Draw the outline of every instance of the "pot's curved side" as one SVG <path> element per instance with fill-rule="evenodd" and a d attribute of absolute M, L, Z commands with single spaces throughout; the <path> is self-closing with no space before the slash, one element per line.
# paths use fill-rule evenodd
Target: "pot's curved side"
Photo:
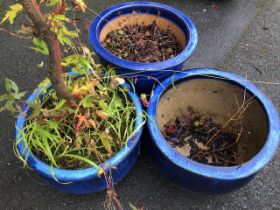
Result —
<path fill-rule="evenodd" d="M 28 164 L 52 185 L 64 191 L 72 193 L 77 193 L 79 194 L 95 192 L 103 190 L 107 188 L 104 176 L 98 177 L 98 169 L 93 167 L 84 169 L 70 170 L 52 168 L 40 160 L 27 150 L 24 142 L 19 140 L 22 138 L 21 130 L 24 128 L 27 116 L 23 115 L 19 115 L 16 124 L 16 135 L 17 147 L 20 154 L 24 159 L 27 158 Z M 136 121 L 134 126 L 137 130 L 127 143 L 127 145 L 114 156 L 106 162 L 100 165 L 105 171 L 111 170 L 113 180 L 115 184 L 125 177 L 126 174 L 131 170 L 138 158 L 140 146 L 140 140 L 143 128 L 143 110 L 139 98 L 132 90 L 129 84 L 127 83 L 121 85 L 129 88 L 129 96 L 135 106 L 136 112 Z M 41 95 L 42 87 L 38 87 L 28 99 L 27 101 L 31 102 Z M 31 113 L 31 107 L 25 106 L 23 110 L 27 113 Z M 46 87 L 51 87 L 49 83 Z"/>
<path fill-rule="evenodd" d="M 182 12 L 169 6 L 160 3 L 150 2 L 128 2 L 113 6 L 102 12 L 95 18 L 90 27 L 89 32 L 89 39 L 94 49 L 101 58 L 102 64 L 112 64 L 117 67 L 117 74 L 131 78 L 135 78 L 136 89 L 140 92 L 144 92 L 149 93 L 154 83 L 157 83 L 166 78 L 174 72 L 182 70 L 185 61 L 191 56 L 197 45 L 198 39 L 197 31 L 193 22 Z M 146 63 L 134 62 L 121 59 L 107 51 L 102 45 L 99 39 L 102 30 L 109 22 L 117 17 L 121 14 L 122 16 L 135 13 L 136 10 L 139 13 L 147 14 L 155 16 L 159 16 L 168 20 L 178 27 L 183 33 L 187 40 L 187 44 L 181 53 L 173 58 L 164 61 L 153 63 Z"/>
<path fill-rule="evenodd" d="M 70 182 L 68 181 L 60 180 L 60 182 L 58 182 L 52 178 L 46 177 L 45 174 L 41 174 L 43 178 L 53 186 L 57 188 L 66 192 L 78 194 L 81 194 L 92 193 L 104 190 L 107 188 L 106 181 L 103 175 L 100 177 L 95 173 L 91 176 L 90 176 L 86 179 L 78 180 Z M 137 141 L 137 142 L 134 147 L 130 149 L 130 151 L 125 158 L 118 163 L 119 164 L 114 165 L 114 168 L 111 168 L 111 172 L 114 183 L 115 184 L 116 184 L 124 178 L 129 172 L 135 164 L 138 159 L 140 147 L 140 141 L 137 139 L 134 140 Z"/>
<path fill-rule="evenodd" d="M 280 123 L 278 114 L 276 109 L 268 97 L 266 96 L 251 83 L 245 79 L 235 74 L 211 69 L 193 69 L 178 73 L 173 76 L 165 80 L 162 84 L 157 86 L 150 101 L 150 105 L 148 109 L 148 127 L 151 138 L 145 142 L 146 146 L 149 151 L 151 157 L 162 172 L 180 186 L 193 191 L 198 192 L 225 193 L 241 187 L 250 181 L 255 175 L 260 170 L 270 161 L 276 152 L 280 142 Z M 210 166 L 193 161 L 176 152 L 166 141 L 160 131 L 156 118 L 157 108 L 160 98 L 165 89 L 177 82 L 199 77 L 200 76 L 208 76 L 213 79 L 217 78 L 239 86 L 244 88 L 249 92 L 253 94 L 262 105 L 268 120 L 268 132 L 267 139 L 262 148 L 252 159 L 240 166 L 222 167 Z"/>
<path fill-rule="evenodd" d="M 170 156 L 168 157 L 159 149 L 155 142 L 151 140 L 154 136 L 149 135 L 150 139 L 145 139 L 145 148 L 147 148 L 149 154 L 154 163 L 163 175 L 167 178 L 173 181 L 178 187 L 182 188 L 198 193 L 207 193 L 212 194 L 210 193 L 220 194 L 229 192 L 240 188 L 250 181 L 256 174 L 243 178 L 234 180 L 230 180 L 218 179 L 201 175 L 202 174 L 197 174 L 191 171 L 184 168 L 180 167 L 170 160 Z M 172 159 L 176 159 L 178 154 L 177 154 L 172 157 Z"/>

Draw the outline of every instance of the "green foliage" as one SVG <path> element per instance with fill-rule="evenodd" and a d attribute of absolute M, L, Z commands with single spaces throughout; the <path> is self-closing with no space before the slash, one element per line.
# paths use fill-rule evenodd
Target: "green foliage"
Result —
<path fill-rule="evenodd" d="M 62 0 L 47 0 L 47 5 L 52 6 L 57 6 L 55 5 L 60 6 L 61 6 L 62 2 Z"/>
<path fill-rule="evenodd" d="M 116 80 L 109 75 L 109 77 L 97 79 L 96 76 L 90 75 L 83 77 L 68 77 L 67 82 L 68 88 L 81 99 L 79 104 L 74 104 L 58 98 L 55 91 L 52 89 L 43 96 L 41 103 L 39 103 L 38 109 L 33 111 L 25 127 L 21 132 L 21 137 L 16 142 L 24 141 L 27 146 L 26 150 L 30 151 L 42 160 L 54 167 L 63 168 L 83 168 L 92 166 L 99 169 L 98 164 L 102 163 L 110 158 L 125 146 L 131 135 L 135 132 L 134 124 L 136 119 L 134 106 L 127 97 L 127 90 L 111 82 Z M 48 81 L 44 81 L 40 86 L 45 86 Z"/>
<path fill-rule="evenodd" d="M 13 24 L 14 22 L 14 20 L 19 12 L 21 12 L 23 9 L 22 5 L 18 3 L 15 4 L 10 6 L 9 8 L 10 8 L 6 13 L 4 17 L 0 23 L 1 24 L 2 24 L 7 21 L 9 21 L 10 24 Z"/>
<path fill-rule="evenodd" d="M 71 8 L 67 7 L 62 0 L 44 0 L 40 2 L 40 11 L 49 11 L 43 15 L 50 28 L 56 35 L 61 46 L 61 65 L 67 69 L 71 68 L 72 71 L 84 75 L 83 77 L 69 77 L 65 78 L 65 83 L 69 91 L 78 98 L 81 99 L 77 103 L 59 98 L 57 92 L 50 87 L 50 78 L 44 79 L 39 85 L 41 95 L 33 102 L 28 102 L 22 99 L 26 92 L 20 92 L 18 87 L 13 81 L 6 79 L 5 83 L 6 93 L 0 96 L 0 111 L 7 110 L 14 113 L 22 111 L 21 105 L 26 103 L 31 109 L 31 113 L 24 112 L 19 116 L 26 116 L 26 123 L 23 129 L 19 131 L 14 147 L 14 151 L 17 157 L 23 162 L 25 166 L 28 166 L 27 159 L 29 154 L 31 153 L 44 162 L 50 165 L 54 180 L 58 181 L 53 173 L 53 167 L 59 168 L 70 169 L 93 167 L 98 168 L 98 175 L 106 174 L 103 168 L 98 165 L 105 162 L 112 157 L 123 148 L 134 134 L 146 123 L 144 122 L 135 129 L 135 123 L 138 117 L 145 117 L 143 116 L 136 116 L 134 104 L 127 98 L 128 90 L 119 85 L 124 83 L 124 79 L 117 77 L 112 69 L 108 69 L 96 64 L 93 58 L 93 53 L 82 43 L 78 37 L 80 32 L 75 23 L 73 13 L 70 13 L 73 19 L 66 16 Z M 38 35 L 30 23 L 24 23 L 17 32 L 30 36 L 34 36 L 32 49 L 44 55 L 49 55 L 49 50 L 47 45 L 42 39 L 42 34 Z M 6 13 L 0 24 L 7 22 L 13 24 L 16 17 L 23 9 L 22 5 L 14 3 Z M 80 11 L 85 12 L 87 8 L 84 0 L 72 0 L 74 11 Z M 16 146 L 22 141 L 26 146 L 24 149 L 25 156 L 23 157 L 19 152 Z M 36 66 L 40 68 L 44 67 L 43 61 Z"/>
<path fill-rule="evenodd" d="M 70 8 L 63 4 L 63 0 L 47 0 L 40 3 L 41 11 L 49 11 L 43 15 L 51 30 L 56 34 L 61 46 L 61 65 L 69 70 L 70 67 L 73 72 L 86 75 L 83 77 L 66 77 L 65 82 L 69 91 L 78 98 L 80 99 L 78 103 L 67 101 L 58 97 L 56 91 L 52 89 L 48 90 L 50 80 L 46 79 L 40 84 L 42 97 L 31 103 L 23 100 L 25 92 L 20 92 L 18 87 L 13 81 L 6 79 L 6 93 L 0 96 L 0 111 L 7 110 L 13 112 L 22 112 L 20 104 L 26 104 L 31 107 L 32 111 L 28 117 L 25 126 L 18 137 L 16 143 L 24 141 L 26 148 L 26 152 L 31 152 L 43 161 L 53 167 L 73 169 L 78 168 L 84 168 L 92 166 L 98 168 L 100 176 L 103 172 L 98 165 L 104 162 L 113 156 L 125 146 L 130 138 L 143 124 L 135 129 L 134 126 L 136 119 L 144 116 L 135 116 L 135 107 L 127 97 L 127 89 L 119 86 L 124 80 L 117 77 L 112 69 L 107 69 L 96 64 L 93 58 L 93 53 L 78 39 L 79 31 L 77 27 L 67 15 Z M 23 9 L 21 4 L 13 4 L 0 23 L 8 22 L 13 23 L 15 18 Z M 47 44 L 39 37 L 34 37 L 32 49 L 44 55 L 49 55 L 49 50 Z M 74 11 L 81 11 L 85 12 L 87 8 L 83 0 L 73 0 Z M 33 36 L 32 25 L 28 28 L 28 34 Z M 41 69 L 44 65 L 44 61 L 37 66 Z M 92 76 L 88 73 L 94 69 Z M 27 161 L 18 156 L 25 163 Z"/>
<path fill-rule="evenodd" d="M 35 46 L 36 47 L 31 47 L 31 49 L 36 50 L 34 51 L 39 52 L 45 55 L 48 55 L 49 54 L 49 50 L 47 45 L 44 41 L 37 38 L 33 38 L 33 43 Z"/>
<path fill-rule="evenodd" d="M 85 0 L 74 0 L 73 2 L 75 3 L 76 7 L 77 8 L 84 12 L 85 12 L 87 7 L 84 1 Z"/>
<path fill-rule="evenodd" d="M 60 44 L 70 46 L 72 46 L 72 39 L 78 37 L 78 32 L 73 30 L 69 30 L 66 26 L 66 23 L 70 23 L 70 20 L 65 15 L 61 14 L 57 15 L 49 14 L 48 13 L 47 18 L 50 23 L 52 31 L 54 31 L 57 35 L 58 41 L 59 39 Z"/>
<path fill-rule="evenodd" d="M 88 70 L 92 68 L 91 63 L 89 59 L 80 54 L 74 54 L 63 58 L 62 62 L 62 66 L 67 67 L 72 67 L 71 70 L 76 73 L 83 74 L 85 74 Z"/>
<path fill-rule="evenodd" d="M 132 210 L 138 210 L 138 208 L 131 203 L 129 201 L 129 206 L 131 209 Z"/>
<path fill-rule="evenodd" d="M 62 27 L 58 30 L 58 38 L 59 42 L 63 45 L 66 45 L 71 46 L 72 44 L 72 43 L 71 39 L 74 38 L 78 37 L 78 33 L 75 31 L 71 31 L 69 30 L 64 26 Z"/>
<path fill-rule="evenodd" d="M 21 98 L 25 95 L 25 92 L 19 92 L 19 89 L 17 85 L 14 81 L 7 79 L 5 79 L 5 85 L 6 93 L 2 95 L 0 95 L 0 112 L 7 110 L 13 113 L 22 111 L 21 110 L 20 102 Z"/>
<path fill-rule="evenodd" d="M 42 60 L 41 63 L 37 65 L 39 68 L 43 68 L 44 66 L 44 62 Z"/>

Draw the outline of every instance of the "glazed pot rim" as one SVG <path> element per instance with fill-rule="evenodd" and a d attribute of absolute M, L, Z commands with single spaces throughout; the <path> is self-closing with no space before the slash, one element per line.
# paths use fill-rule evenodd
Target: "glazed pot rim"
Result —
<path fill-rule="evenodd" d="M 24 150 L 26 148 L 24 142 L 20 141 L 17 145 L 17 149 L 24 159 L 28 154 L 27 161 L 31 167 L 41 174 L 49 178 L 54 178 L 58 181 L 63 183 L 69 182 L 86 180 L 91 179 L 98 176 L 98 169 L 94 167 L 87 168 L 81 169 L 63 169 L 52 167 L 42 161 L 31 153 L 27 154 Z M 142 106 L 137 95 L 132 90 L 131 86 L 126 82 L 120 86 L 126 87 L 129 89 L 128 96 L 132 101 L 135 107 L 136 117 L 134 128 L 139 128 L 137 132 L 128 140 L 127 145 L 118 152 L 111 158 L 98 166 L 102 167 L 106 172 L 110 169 L 114 169 L 113 167 L 117 165 L 122 161 L 126 159 L 129 154 L 137 145 L 140 140 L 140 137 L 143 130 L 143 113 Z M 27 117 L 23 115 L 19 115 L 16 122 L 16 143 L 22 136 L 20 132 L 23 128 Z M 28 97 L 27 102 L 31 102 L 35 100 L 36 97 L 42 94 L 41 91 L 43 87 L 39 87 Z M 68 76 L 82 76 L 72 72 L 68 72 Z M 27 113 L 31 108 L 28 106 L 24 106 L 23 109 Z M 50 88 L 52 84 L 46 84 L 44 87 Z"/>
<path fill-rule="evenodd" d="M 191 69 L 179 73 L 175 73 L 160 84 L 155 89 L 150 100 L 150 103 L 147 111 L 148 115 L 148 127 L 152 140 L 164 156 L 169 159 L 172 163 L 185 170 L 203 176 L 223 180 L 234 180 L 248 177 L 255 174 L 271 160 L 276 152 L 280 142 L 280 120 L 276 109 L 270 99 L 253 84 L 244 78 L 234 73 L 225 72 L 217 69 L 201 68 Z M 244 164 L 237 166 L 224 167 L 207 165 L 192 160 L 182 155 L 169 145 L 163 136 L 157 123 L 156 115 L 157 111 L 157 105 L 161 96 L 167 88 L 174 84 L 175 81 L 186 80 L 194 78 L 199 78 L 199 76 L 205 78 L 205 76 L 212 76 L 214 80 L 216 76 L 218 80 L 219 78 L 244 88 L 250 93 L 255 96 L 264 109 L 268 122 L 268 129 L 267 140 L 259 152 L 252 158 Z"/>
<path fill-rule="evenodd" d="M 178 65 L 182 63 L 188 59 L 192 54 L 196 47 L 198 42 L 198 36 L 196 28 L 194 24 L 189 17 L 188 17 L 182 12 L 170 6 L 164 4 L 152 2 L 126 2 L 111 7 L 105 10 L 96 16 L 94 20 L 91 24 L 89 30 L 88 36 L 91 43 L 97 53 L 104 59 L 109 61 L 115 65 L 126 69 L 130 69 L 134 71 L 153 71 L 165 69 L 171 69 L 171 67 Z M 181 53 L 174 57 L 170 59 L 163 61 L 151 63 L 147 63 L 135 62 L 122 59 L 111 53 L 103 47 L 99 40 L 99 31 L 101 21 L 107 17 L 120 11 L 132 7 L 151 7 L 156 8 L 170 12 L 184 23 L 184 26 L 187 28 L 189 37 L 188 36 L 188 41 L 186 46 Z M 171 21 L 176 24 L 177 23 L 169 19 Z M 129 12 L 125 15 L 130 14 Z"/>

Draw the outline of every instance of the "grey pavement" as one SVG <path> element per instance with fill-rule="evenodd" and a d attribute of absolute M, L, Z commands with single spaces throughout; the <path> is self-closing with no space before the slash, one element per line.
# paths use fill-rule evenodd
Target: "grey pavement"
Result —
<path fill-rule="evenodd" d="M 196 23 L 199 34 L 199 44 L 194 54 L 186 64 L 186 68 L 203 67 L 212 67 L 238 73 L 252 81 L 270 97 L 280 112 L 280 0 L 225 0 L 221 1 L 207 0 L 166 0 L 161 2 L 175 7 L 185 12 Z M 160 210 L 167 209 L 252 209 L 257 210 L 268 209 L 275 210 L 280 209 L 280 148 L 278 153 L 275 157 L 249 184 L 237 191 L 223 195 L 206 195 L 194 194 L 180 189 L 163 177 L 150 160 L 148 154 L 143 150 L 138 162 L 126 178 L 117 185 L 116 189 L 125 208 L 128 209 L 128 202 L 150 209 Z M 72 195 L 61 192 L 44 183 L 36 173 L 23 169 L 22 165 L 15 157 L 13 153 L 14 123 L 15 119 L 7 113 L 0 113 L 0 209 L 103 209 L 105 192 L 86 195 Z M 4 92 L 3 83 L 5 77 L 15 80 L 22 90 L 32 91 L 41 80 L 47 76 L 47 70 L 35 67 L 43 58 L 28 48 L 29 43 L 10 36 L 0 32 L 0 93 Z M 95 1 L 91 0 L 89 6 L 97 12 L 122 1 L 112 0 Z M 7 5 L 3 0 L 0 4 L 0 16 Z M 210 6 L 214 4 L 219 5 L 217 10 Z"/>

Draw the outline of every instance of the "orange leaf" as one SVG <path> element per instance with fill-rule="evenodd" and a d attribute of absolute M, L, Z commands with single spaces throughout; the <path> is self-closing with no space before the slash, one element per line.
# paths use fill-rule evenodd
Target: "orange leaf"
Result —
<path fill-rule="evenodd" d="M 94 121 L 90 119 L 89 121 L 88 119 L 88 123 L 92 126 L 90 127 L 96 128 L 96 124 L 95 121 Z"/>
<path fill-rule="evenodd" d="M 108 119 L 110 117 L 109 114 L 108 114 L 105 112 L 101 110 L 97 110 L 96 113 L 100 118 L 104 119 Z"/>

